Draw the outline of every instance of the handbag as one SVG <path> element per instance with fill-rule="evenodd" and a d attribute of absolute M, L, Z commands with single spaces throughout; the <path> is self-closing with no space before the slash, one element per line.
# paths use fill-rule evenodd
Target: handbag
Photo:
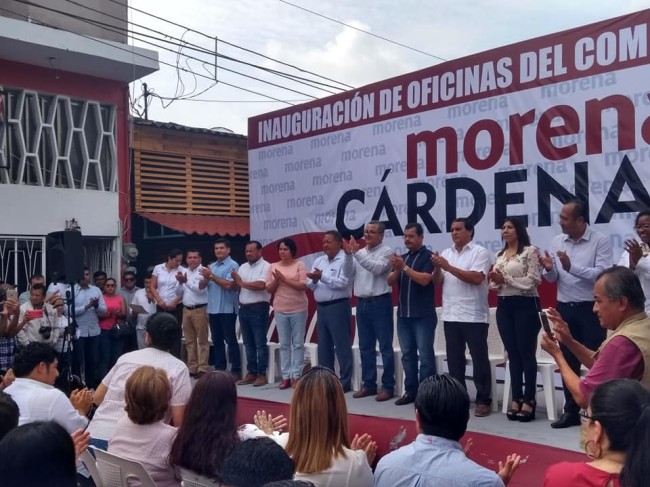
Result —
<path fill-rule="evenodd" d="M 133 335 L 135 331 L 132 324 L 125 322 L 119 322 L 114 324 L 110 331 L 113 338 L 120 339 L 129 337 Z"/>

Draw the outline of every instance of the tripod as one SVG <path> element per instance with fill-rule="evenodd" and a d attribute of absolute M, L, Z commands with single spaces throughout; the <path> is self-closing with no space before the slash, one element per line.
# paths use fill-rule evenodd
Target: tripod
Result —
<path fill-rule="evenodd" d="M 70 290 L 66 291 L 65 301 L 66 309 L 67 325 L 64 330 L 61 352 L 61 358 L 63 363 L 59 370 L 60 374 L 57 380 L 57 387 L 69 396 L 73 390 L 86 387 L 81 377 L 77 376 L 72 373 L 73 353 L 73 349 L 78 326 L 76 322 L 75 305 L 74 282 L 70 282 Z"/>

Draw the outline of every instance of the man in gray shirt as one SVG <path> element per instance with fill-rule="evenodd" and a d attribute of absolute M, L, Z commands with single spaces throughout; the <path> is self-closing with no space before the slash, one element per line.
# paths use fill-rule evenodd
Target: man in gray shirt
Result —
<path fill-rule="evenodd" d="M 415 421 L 418 434 L 415 441 L 383 457 L 379 462 L 375 471 L 374 487 L 431 487 L 443 485 L 458 487 L 502 487 L 507 484 L 518 467 L 520 459 L 519 455 L 508 455 L 505 464 L 499 463 L 499 474 L 477 464 L 468 458 L 459 442 L 460 438 L 465 434 L 469 417 L 470 400 L 467 391 L 459 382 L 448 374 L 430 376 L 420 383 L 415 402 Z"/>
<path fill-rule="evenodd" d="M 544 269 L 544 277 L 548 282 L 557 282 L 557 310 L 568 324 L 572 337 L 590 350 L 597 350 L 606 337 L 606 330 L 600 326 L 599 320 L 593 311 L 594 302 L 593 295 L 593 287 L 599 274 L 613 265 L 613 252 L 609 238 L 602 233 L 592 230 L 587 224 L 588 210 L 583 201 L 572 200 L 563 205 L 560 215 L 560 225 L 563 233 L 554 238 L 550 246 L 551 254 L 547 250 L 540 258 L 540 263 Z M 550 425 L 554 428 L 563 428 L 580 425 L 579 408 L 566 385 L 564 389 L 565 399 L 564 412 L 557 421 Z M 581 363 L 563 344 L 561 348 L 566 360 L 574 372 L 579 376 Z"/>

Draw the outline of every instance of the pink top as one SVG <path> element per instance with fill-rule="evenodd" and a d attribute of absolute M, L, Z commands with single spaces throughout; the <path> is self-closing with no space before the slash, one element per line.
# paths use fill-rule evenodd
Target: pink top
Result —
<path fill-rule="evenodd" d="M 103 295 L 107 308 L 108 316 L 99 319 L 99 323 L 100 329 L 105 330 L 111 330 L 114 324 L 118 323 L 118 320 L 115 314 L 121 311 L 123 297 L 116 294 L 111 297 L 105 294 Z"/>
<path fill-rule="evenodd" d="M 641 380 L 644 374 L 645 366 L 643 355 L 637 346 L 628 338 L 624 336 L 616 336 L 602 349 L 597 359 L 585 377 L 579 384 L 580 390 L 584 397 L 589 399 L 597 386 L 610 379 L 620 379 L 625 378 Z"/>
<path fill-rule="evenodd" d="M 306 291 L 299 291 L 281 282 L 274 294 L 273 301 L 273 307 L 275 311 L 286 313 L 295 313 L 307 311 L 308 307 L 308 300 L 306 295 Z M 296 261 L 288 266 L 280 265 L 276 263 L 271 264 L 270 271 L 267 277 L 267 283 L 271 283 L 275 280 L 273 274 L 276 270 L 280 271 L 287 280 L 306 283 L 306 269 L 304 265 L 301 261 Z"/>
<path fill-rule="evenodd" d="M 606 487 L 611 480 L 614 487 L 620 487 L 619 474 L 608 473 L 585 463 L 577 463 L 563 462 L 550 466 L 546 471 L 544 477 L 543 487 Z"/>

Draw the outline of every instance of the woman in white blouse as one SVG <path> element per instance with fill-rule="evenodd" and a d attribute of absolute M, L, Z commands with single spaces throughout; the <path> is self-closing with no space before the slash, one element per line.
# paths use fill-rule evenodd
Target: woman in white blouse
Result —
<path fill-rule="evenodd" d="M 178 280 L 188 271 L 181 265 L 184 253 L 179 249 L 173 249 L 169 251 L 166 262 L 155 266 L 152 272 L 150 284 L 150 291 L 154 298 L 157 310 L 166 312 L 172 314 L 176 319 L 180 330 L 182 322 L 182 315 L 183 311 L 182 302 L 182 283 Z M 179 340 L 174 345 L 170 351 L 175 357 L 180 358 L 181 350 L 181 334 L 179 334 Z"/>
<path fill-rule="evenodd" d="M 532 246 L 523 221 L 513 217 L 507 217 L 503 222 L 501 230 L 504 247 L 496 256 L 495 266 L 488 276 L 490 287 L 498 292 L 498 303 L 496 315 L 498 328 L 509 359 L 513 401 L 507 413 L 508 420 L 528 422 L 535 418 L 536 404 L 535 398 L 537 371 L 536 354 L 537 338 L 540 328 L 538 313 L 540 308 L 537 288 L 541 280 L 541 270 L 538 250 Z"/>
<path fill-rule="evenodd" d="M 639 237 L 640 241 L 632 239 L 625 241 L 623 253 L 617 265 L 627 267 L 635 272 L 641 283 L 642 288 L 646 297 L 645 306 L 646 313 L 650 313 L 650 259 L 648 256 L 650 253 L 650 210 L 644 210 L 638 213 L 635 222 L 635 229 Z"/>

